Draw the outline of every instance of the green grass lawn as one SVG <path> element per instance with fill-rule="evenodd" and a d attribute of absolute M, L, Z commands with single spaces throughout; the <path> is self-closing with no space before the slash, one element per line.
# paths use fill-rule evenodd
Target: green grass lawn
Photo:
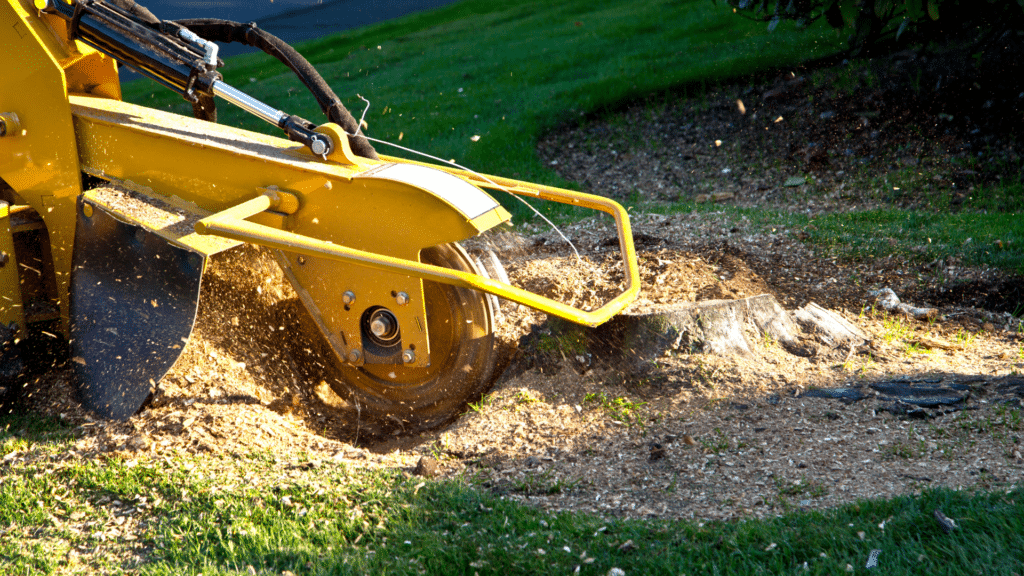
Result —
<path fill-rule="evenodd" d="M 534 149 L 538 134 L 557 125 L 577 121 L 580 116 L 655 92 L 690 88 L 693 93 L 720 81 L 834 53 L 841 45 L 840 33 L 821 27 L 807 33 L 781 29 L 770 35 L 763 26 L 735 16 L 729 7 L 706 0 L 665 0 L 646 2 L 572 0 L 564 2 L 468 0 L 441 9 L 296 45 L 297 49 L 314 64 L 357 119 L 365 109 L 360 94 L 373 103 L 367 118 L 369 135 L 464 164 L 478 171 L 564 184 L 538 162 Z M 324 118 L 319 108 L 286 67 L 261 54 L 229 59 L 223 71 L 227 82 L 274 106 L 317 122 Z M 191 115 L 191 107 L 174 94 L 145 79 L 125 86 L 125 100 Z M 275 129 L 221 102 L 221 122 L 275 134 Z M 382 154 L 403 155 L 399 150 L 380 146 Z"/>
<path fill-rule="evenodd" d="M 264 455 L 183 457 L 171 454 L 134 460 L 120 457 L 83 461 L 67 455 L 69 432 L 58 423 L 5 416 L 0 427 L 0 565 L 4 574 L 104 573 L 135 572 L 154 575 L 341 574 L 574 574 L 604 575 L 617 566 L 628 574 L 819 574 L 863 573 L 872 550 L 879 550 L 877 574 L 1019 574 L 1024 556 L 1024 492 L 979 493 L 937 490 L 886 501 L 864 501 L 821 512 L 795 512 L 771 519 L 723 522 L 622 520 L 570 513 L 551 514 L 489 493 L 470 480 L 428 481 L 393 469 L 362 471 L 331 460 L 315 461 L 298 454 L 286 462 Z M 960 528 L 946 535 L 932 516 L 937 508 L 956 521 Z"/>
<path fill-rule="evenodd" d="M 804 235 L 805 241 L 819 247 L 823 253 L 849 259 L 874 258 L 894 254 L 911 262 L 924 263 L 946 258 L 956 258 L 965 263 L 990 266 L 1019 274 L 1024 273 L 1024 220 L 1019 212 L 979 212 L 968 210 L 951 213 L 934 210 L 910 210 L 887 208 L 809 216 L 805 214 L 684 201 L 672 205 L 655 207 L 650 210 L 662 213 L 713 213 L 735 223 L 750 222 L 757 228 L 770 229 L 781 226 Z"/>

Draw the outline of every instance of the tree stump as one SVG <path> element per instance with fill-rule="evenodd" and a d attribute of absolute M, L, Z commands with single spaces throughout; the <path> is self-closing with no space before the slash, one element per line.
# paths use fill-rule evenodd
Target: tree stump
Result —
<path fill-rule="evenodd" d="M 766 294 L 737 300 L 715 300 L 681 303 L 645 313 L 622 313 L 597 328 L 588 328 L 553 318 L 525 339 L 520 347 L 528 353 L 538 352 L 554 359 L 563 358 L 581 364 L 601 366 L 631 372 L 642 370 L 656 359 L 670 352 L 748 355 L 752 353 L 752 339 L 772 338 L 791 354 L 807 357 L 817 354 L 817 348 L 808 342 L 811 337 L 830 347 L 859 347 L 870 340 L 864 332 L 838 315 L 811 303 L 792 314 L 784 310 L 773 296 Z"/>
<path fill-rule="evenodd" d="M 857 348 L 869 343 L 870 337 L 863 331 L 837 314 L 821 307 L 812 302 L 793 312 L 796 321 L 808 332 L 813 335 L 821 342 L 834 348 Z"/>

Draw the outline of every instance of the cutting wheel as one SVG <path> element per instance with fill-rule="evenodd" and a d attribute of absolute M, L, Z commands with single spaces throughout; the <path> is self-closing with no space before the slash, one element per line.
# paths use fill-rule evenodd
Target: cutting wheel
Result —
<path fill-rule="evenodd" d="M 423 281 L 431 349 L 429 368 L 411 368 L 398 365 L 371 364 L 355 367 L 348 365 L 340 367 L 343 381 L 336 381 L 332 386 L 337 393 L 355 404 L 363 420 L 375 420 L 405 433 L 416 433 L 442 424 L 456 415 L 465 404 L 481 394 L 491 382 L 497 356 L 493 329 L 494 315 L 490 298 L 478 291 L 427 281 Z M 448 244 L 423 250 L 420 257 L 424 263 L 479 274 L 468 254 L 458 244 Z"/>

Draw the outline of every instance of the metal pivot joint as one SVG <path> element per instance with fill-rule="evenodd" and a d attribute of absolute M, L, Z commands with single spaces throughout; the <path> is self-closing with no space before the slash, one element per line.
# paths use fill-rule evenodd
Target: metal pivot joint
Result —
<path fill-rule="evenodd" d="M 308 147 L 314 155 L 323 157 L 332 153 L 335 145 L 327 135 L 315 133 L 316 125 L 295 115 L 289 115 L 282 111 L 274 108 L 219 80 L 212 83 L 212 90 L 214 94 L 253 115 L 284 130 L 291 140 L 301 143 Z"/>

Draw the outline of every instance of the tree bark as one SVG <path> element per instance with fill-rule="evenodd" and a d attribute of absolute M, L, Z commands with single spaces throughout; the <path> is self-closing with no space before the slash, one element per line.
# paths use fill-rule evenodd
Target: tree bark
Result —
<path fill-rule="evenodd" d="M 870 340 L 864 332 L 838 315 L 812 303 L 793 313 L 785 311 L 772 295 L 762 295 L 736 300 L 714 300 L 679 304 L 660 311 L 640 314 L 626 313 L 618 315 L 604 325 L 591 329 L 553 318 L 523 342 L 521 348 L 528 355 L 537 352 L 556 360 L 570 360 L 577 364 L 600 366 L 631 372 L 644 369 L 657 359 L 671 352 L 749 355 L 753 350 L 752 343 L 767 338 L 779 343 L 790 354 L 806 357 L 817 355 L 817 346 L 810 341 L 815 339 L 829 347 L 844 350 L 866 344 Z"/>
<path fill-rule="evenodd" d="M 797 321 L 804 330 L 824 344 L 834 348 L 856 348 L 870 343 L 870 337 L 863 331 L 837 314 L 821 307 L 812 302 L 797 310 L 793 313 Z"/>

